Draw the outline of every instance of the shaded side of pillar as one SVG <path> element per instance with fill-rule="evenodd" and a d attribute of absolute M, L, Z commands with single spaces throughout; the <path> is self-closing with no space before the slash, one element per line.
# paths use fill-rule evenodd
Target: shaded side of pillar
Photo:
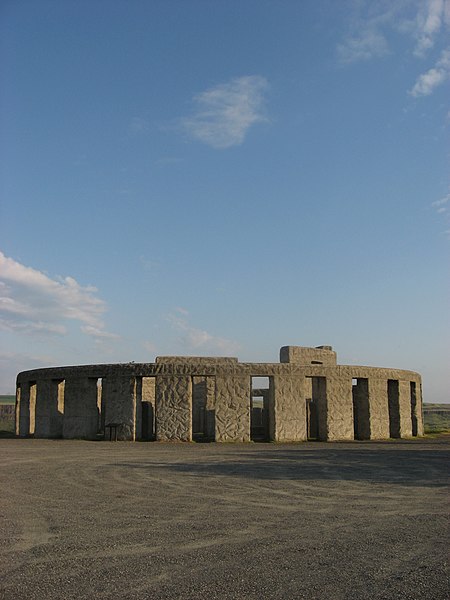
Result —
<path fill-rule="evenodd" d="M 16 432 L 18 428 L 18 435 L 21 437 L 27 437 L 30 433 L 30 382 L 24 382 L 19 385 L 17 394 L 21 397 L 20 398 L 18 409 L 19 415 L 18 426 L 16 422 Z"/>
<path fill-rule="evenodd" d="M 65 381 L 64 402 L 63 438 L 72 438 L 95 439 L 97 435 L 98 423 L 97 390 L 97 378 L 68 378 Z"/>
<path fill-rule="evenodd" d="M 102 400 L 105 411 L 105 428 L 112 424 L 117 425 L 117 439 L 133 441 L 136 439 L 136 416 L 137 412 L 136 389 L 136 381 L 135 377 L 125 376 L 112 376 L 102 378 Z"/>

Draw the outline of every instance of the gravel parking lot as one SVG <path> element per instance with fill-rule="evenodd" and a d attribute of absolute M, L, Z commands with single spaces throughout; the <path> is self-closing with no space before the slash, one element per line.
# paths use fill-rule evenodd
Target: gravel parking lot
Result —
<path fill-rule="evenodd" d="M 90 598 L 161 599 L 384 599 L 449 599 L 445 562 L 448 540 L 448 492 L 446 476 L 450 447 L 449 437 L 439 439 L 375 443 L 231 444 L 176 444 L 17 439 L 1 439 L 0 556 L 0 598 L 8 599 L 86 599 Z"/>

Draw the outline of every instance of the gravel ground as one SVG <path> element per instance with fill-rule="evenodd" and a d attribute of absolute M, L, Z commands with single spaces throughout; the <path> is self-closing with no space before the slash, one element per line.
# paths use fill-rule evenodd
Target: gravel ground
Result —
<path fill-rule="evenodd" d="M 4 600 L 116 598 L 121 599 L 281 599 L 448 600 L 449 592 L 445 561 L 448 541 L 447 468 L 450 449 L 450 438 L 376 443 L 230 444 L 178 444 L 0 439 L 1 462 L 0 531 L 0 597 Z"/>

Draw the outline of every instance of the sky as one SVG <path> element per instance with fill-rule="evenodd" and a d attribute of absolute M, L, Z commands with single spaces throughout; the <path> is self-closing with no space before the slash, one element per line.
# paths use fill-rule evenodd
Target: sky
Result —
<path fill-rule="evenodd" d="M 449 282 L 450 200 L 448 159 L 450 55 L 450 0 L 3 0 L 0 4 L 0 194 L 0 394 L 14 393 L 17 372 L 46 366 L 124 362 L 151 362 L 160 355 L 233 356 L 249 362 L 278 362 L 281 345 L 333 345 L 339 363 L 410 369 L 422 373 L 425 402 L 449 402 Z"/>

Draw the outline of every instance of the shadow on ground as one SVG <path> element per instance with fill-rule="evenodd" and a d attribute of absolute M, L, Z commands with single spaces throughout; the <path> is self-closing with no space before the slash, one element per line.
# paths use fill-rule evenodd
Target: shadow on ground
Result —
<path fill-rule="evenodd" d="M 450 450 L 403 450 L 397 446 L 387 449 L 366 450 L 350 449 L 320 449 L 316 450 L 290 449 L 286 451 L 262 452 L 227 454 L 225 460 L 221 459 L 202 461 L 200 456 L 198 461 L 160 462 L 155 456 L 155 461 L 116 463 L 112 467 L 127 469 L 159 469 L 206 477 L 213 476 L 252 478 L 266 480 L 313 480 L 385 483 L 415 486 L 443 487 L 447 485 L 446 465 L 450 457 Z"/>

